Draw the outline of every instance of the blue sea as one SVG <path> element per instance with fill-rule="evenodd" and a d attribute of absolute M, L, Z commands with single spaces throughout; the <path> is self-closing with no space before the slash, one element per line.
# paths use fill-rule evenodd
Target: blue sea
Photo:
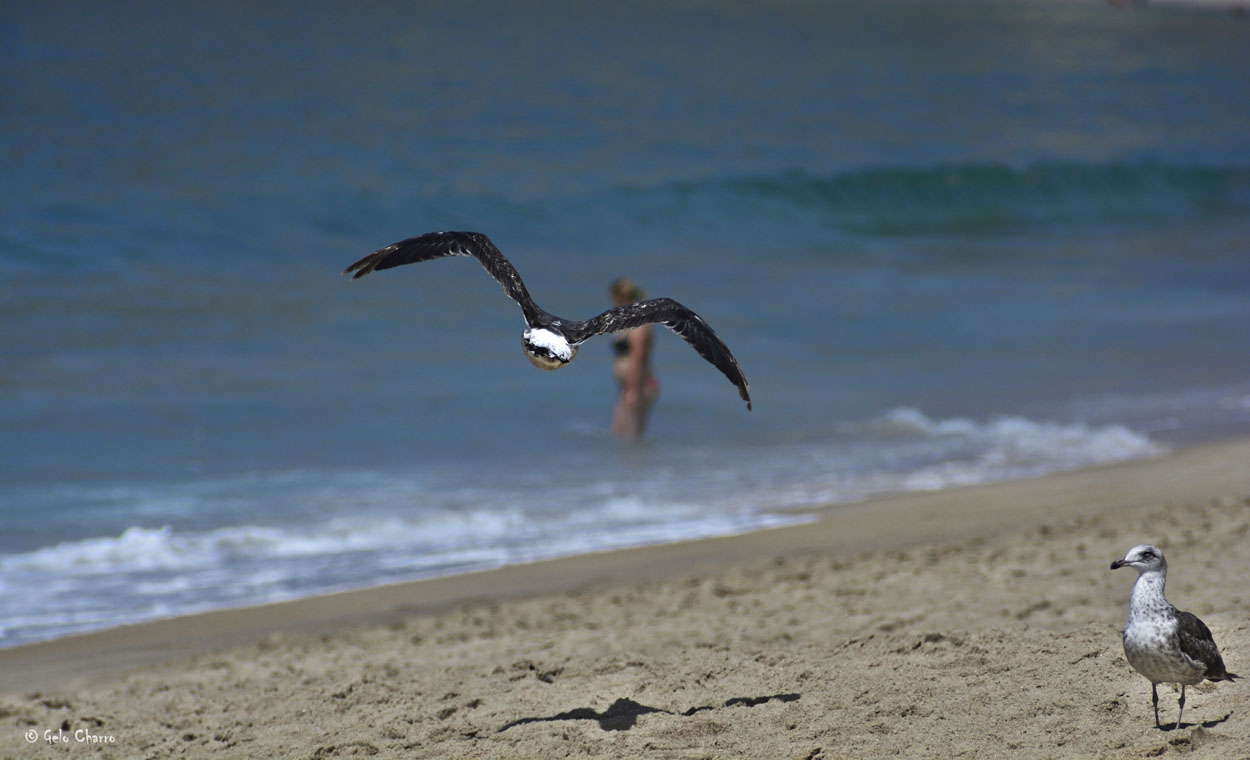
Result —
<path fill-rule="evenodd" d="M 949 488 L 1145 457 L 1250 430 L 1250 20 L 1217 8 L 1040 1 L 830 0 L 508 3 L 497 1 L 192 3 L 63 1 L 0 6 L 0 647 L 160 617 L 615 548 L 755 530 L 813 519 L 820 509 L 888 493 Z M 667 330 L 655 336 L 661 395 L 645 440 L 625 443 L 607 433 L 614 396 L 609 340 L 595 339 L 560 373 L 536 371 L 520 351 L 521 313 L 472 259 L 445 259 L 349 280 L 338 273 L 361 255 L 402 238 L 443 228 L 483 231 L 512 259 L 542 307 L 579 319 L 608 307 L 607 283 L 623 274 L 698 311 L 731 347 L 752 385 L 752 413 L 725 378 Z"/>

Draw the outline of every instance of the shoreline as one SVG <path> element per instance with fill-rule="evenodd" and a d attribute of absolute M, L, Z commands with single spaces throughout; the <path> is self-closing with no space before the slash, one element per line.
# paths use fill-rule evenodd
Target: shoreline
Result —
<path fill-rule="evenodd" d="M 847 556 L 991 537 L 1010 531 L 1080 517 L 1092 502 L 1100 512 L 1129 509 L 1139 505 L 1211 499 L 1232 495 L 1250 495 L 1250 479 L 1243 474 L 1250 459 L 1250 437 L 1178 448 L 1157 458 L 1116 463 L 1024 479 L 875 497 L 860 502 L 825 506 L 814 522 L 727 536 L 575 555 L 480 571 L 330 593 L 280 602 L 196 613 L 55 638 L 0 650 L 0 693 L 37 691 L 109 681 L 129 671 L 213 651 L 248 645 L 273 634 L 331 634 L 369 626 L 394 625 L 414 616 L 437 615 L 467 604 L 495 603 L 577 590 L 651 582 L 773 556 L 791 557 L 819 553 Z"/>
<path fill-rule="evenodd" d="M 1250 565 L 1250 438 L 1180 449 L 1160 457 L 1023 480 L 879 499 L 830 510 L 816 523 L 721 538 L 594 554 L 262 606 L 169 619 L 0 650 L 0 745 L 25 757 L 61 757 L 67 748 L 93 741 L 95 757 L 413 757 L 458 760 L 570 756 L 630 759 L 638 757 L 928 758 L 1073 757 L 1134 758 L 1184 754 L 1206 758 L 1244 758 L 1250 723 L 1242 682 L 1190 686 L 1182 727 L 1174 726 L 1178 694 L 1162 686 L 1156 728 L 1149 683 L 1126 663 L 1120 641 L 1133 574 L 1108 569 L 1129 547 L 1149 540 L 1165 550 L 1170 564 L 1168 598 L 1208 624 L 1231 672 L 1245 672 L 1250 655 L 1244 572 Z"/>

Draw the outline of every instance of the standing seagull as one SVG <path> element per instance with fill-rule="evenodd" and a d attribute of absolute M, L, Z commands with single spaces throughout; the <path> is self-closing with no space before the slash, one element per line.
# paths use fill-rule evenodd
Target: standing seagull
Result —
<path fill-rule="evenodd" d="M 694 312 L 669 298 L 651 299 L 613 308 L 585 321 L 568 320 L 554 316 L 535 304 L 516 270 L 486 235 L 474 232 L 444 231 L 412 237 L 377 250 L 349 266 L 342 274 L 352 273 L 355 280 L 374 271 L 451 256 L 472 256 L 502 286 L 504 293 L 520 305 L 527 325 L 522 337 L 523 348 L 532 363 L 541 369 L 554 370 L 563 367 L 573 359 L 580 344 L 593 336 L 660 322 L 681 337 L 736 385 L 750 411 L 749 385 L 732 353 L 705 321 Z"/>
<path fill-rule="evenodd" d="M 1227 672 L 1216 644 L 1207 626 L 1196 615 L 1176 609 L 1164 596 L 1167 564 L 1162 551 L 1152 545 L 1138 545 L 1131 549 L 1124 557 L 1111 563 L 1110 569 L 1132 566 L 1139 574 L 1132 590 L 1129 617 L 1123 632 L 1123 644 L 1127 660 L 1136 670 L 1151 681 L 1156 727 L 1159 727 L 1157 684 L 1162 683 L 1180 683 L 1181 691 L 1176 728 L 1180 728 L 1185 700 L 1185 687 L 1206 681 L 1234 680 L 1238 676 Z"/>

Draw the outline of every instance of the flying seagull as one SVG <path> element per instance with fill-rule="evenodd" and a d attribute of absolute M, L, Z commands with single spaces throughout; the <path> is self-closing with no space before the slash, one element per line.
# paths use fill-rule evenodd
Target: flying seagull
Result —
<path fill-rule="evenodd" d="M 1215 681 L 1234 680 L 1238 676 L 1227 672 L 1216 644 L 1207 626 L 1196 615 L 1176 609 L 1164 596 L 1167 564 L 1162 551 L 1152 545 L 1134 546 L 1123 558 L 1110 563 L 1111 570 L 1127 566 L 1137 570 L 1138 577 L 1132 589 L 1129 617 L 1123 632 L 1123 644 L 1127 660 L 1140 673 L 1151 681 L 1156 727 L 1159 727 L 1157 684 L 1162 683 L 1180 683 L 1181 689 L 1176 727 L 1180 728 L 1185 700 L 1185 687 L 1207 680 Z"/>
<path fill-rule="evenodd" d="M 660 322 L 681 337 L 734 384 L 750 410 L 749 384 L 730 350 L 699 315 L 672 299 L 656 298 L 613 308 L 585 321 L 567 320 L 548 313 L 534 302 L 515 268 L 483 233 L 443 230 L 406 239 L 373 252 L 346 268 L 343 273 L 357 279 L 374 271 L 451 256 L 472 256 L 501 285 L 505 294 L 520 305 L 526 322 L 521 341 L 527 356 L 536 367 L 548 370 L 560 369 L 571 361 L 582 343 L 593 336 Z"/>

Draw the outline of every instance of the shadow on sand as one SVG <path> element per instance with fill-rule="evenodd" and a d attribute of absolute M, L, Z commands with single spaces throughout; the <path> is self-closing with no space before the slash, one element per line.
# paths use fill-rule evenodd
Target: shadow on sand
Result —
<path fill-rule="evenodd" d="M 1183 728 L 1190 728 L 1196 726 L 1200 726 L 1205 729 L 1213 728 L 1225 722 L 1231 718 L 1232 713 L 1230 712 L 1221 718 L 1202 722 L 1199 724 L 1179 724 L 1175 723 L 1158 726 L 1158 730 L 1166 732 L 1176 731 Z"/>
<path fill-rule="evenodd" d="M 500 733 L 516 726 L 532 723 L 577 720 L 592 720 L 597 722 L 603 731 L 624 731 L 635 727 L 638 716 L 655 713 L 688 717 L 700 712 L 736 706 L 752 707 L 772 701 L 787 702 L 797 701 L 801 695 L 797 693 L 789 693 L 757 697 L 737 697 L 729 699 L 720 705 L 709 705 L 693 707 L 681 712 L 677 712 L 644 705 L 627 698 L 619 698 L 601 713 L 590 708 L 578 708 L 551 716 L 522 718 L 511 722 L 499 729 Z"/>

